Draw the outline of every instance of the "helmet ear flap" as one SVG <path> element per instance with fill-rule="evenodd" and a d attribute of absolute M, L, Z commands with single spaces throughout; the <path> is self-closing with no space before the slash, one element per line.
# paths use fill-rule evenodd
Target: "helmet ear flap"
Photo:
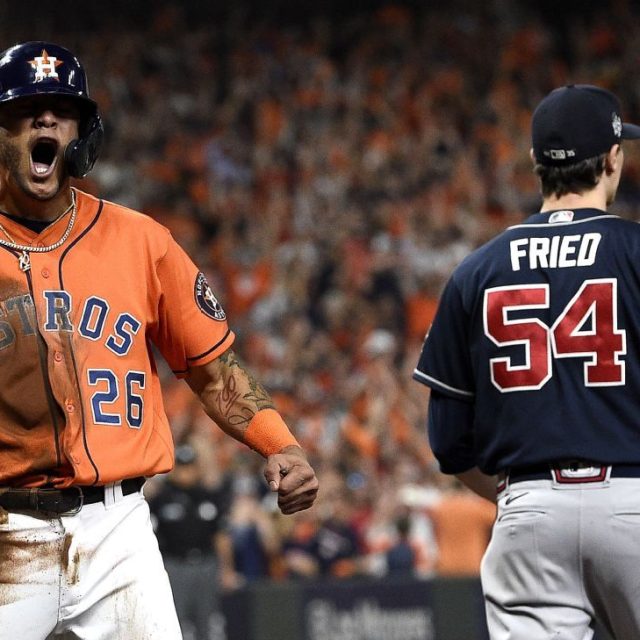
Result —
<path fill-rule="evenodd" d="M 102 121 L 98 114 L 94 114 L 89 117 L 83 127 L 80 138 L 71 141 L 66 147 L 64 155 L 66 165 L 70 175 L 76 178 L 84 178 L 92 169 L 98 157 L 103 139 L 104 135 L 104 129 Z"/>

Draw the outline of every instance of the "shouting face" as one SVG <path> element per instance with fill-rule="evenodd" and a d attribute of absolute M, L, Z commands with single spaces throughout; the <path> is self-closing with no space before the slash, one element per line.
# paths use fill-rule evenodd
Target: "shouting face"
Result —
<path fill-rule="evenodd" d="M 64 163 L 64 152 L 69 142 L 77 138 L 81 113 L 76 101 L 72 98 L 42 95 L 25 97 L 0 105 L 0 162 L 3 166 L 6 184 L 2 186 L 9 191 L 21 191 L 20 195 L 39 201 L 46 201 L 55 198 L 59 193 L 68 176 Z"/>

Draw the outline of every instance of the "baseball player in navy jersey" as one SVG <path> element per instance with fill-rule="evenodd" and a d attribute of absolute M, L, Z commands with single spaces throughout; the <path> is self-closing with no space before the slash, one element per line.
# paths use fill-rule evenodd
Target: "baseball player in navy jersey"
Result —
<path fill-rule="evenodd" d="M 497 502 L 497 520 L 480 570 L 491 640 L 590 639 L 597 620 L 618 640 L 638 640 L 640 629 L 640 225 L 606 213 L 617 191 L 624 159 L 622 139 L 640 138 L 640 127 L 622 123 L 619 100 L 608 91 L 590 85 L 573 85 L 555 89 L 537 106 L 532 119 L 532 157 L 544 197 L 540 212 L 509 228 L 466 258 L 448 280 L 413 377 L 431 388 L 428 435 L 443 472 L 456 475 L 477 493 Z"/>
<path fill-rule="evenodd" d="M 223 431 L 260 453 L 266 460 L 264 476 L 286 515 L 311 507 L 319 487 L 315 473 L 262 385 L 241 365 L 231 348 L 234 338 L 225 313 L 205 277 L 162 225 L 142 214 L 92 196 L 71 186 L 70 179 L 85 177 L 98 157 L 104 129 L 96 103 L 90 98 L 84 68 L 70 51 L 51 42 L 26 42 L 0 53 L 0 639 L 42 640 L 62 637 L 89 640 L 178 640 L 181 635 L 169 584 L 142 491 L 145 478 L 170 470 L 173 464 L 173 444 L 151 345 L 155 345 L 177 377 L 184 379 L 199 397 L 206 412 Z"/>

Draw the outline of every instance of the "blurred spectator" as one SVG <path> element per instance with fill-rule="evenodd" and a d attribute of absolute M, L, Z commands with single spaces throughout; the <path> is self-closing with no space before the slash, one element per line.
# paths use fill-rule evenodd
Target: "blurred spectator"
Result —
<path fill-rule="evenodd" d="M 319 497 L 319 503 L 307 512 L 297 515 L 282 532 L 283 575 L 290 578 L 310 578 L 315 577 L 346 578 L 358 575 L 362 572 L 361 559 L 363 554 L 362 543 L 356 522 L 358 511 L 352 495 L 342 475 L 332 466 L 321 473 L 323 489 Z"/>
<path fill-rule="evenodd" d="M 318 525 L 318 519 L 314 508 L 295 515 L 286 531 L 282 531 L 282 577 L 293 579 L 307 579 L 319 577 L 320 567 L 317 557 L 316 548 Z"/>
<path fill-rule="evenodd" d="M 361 548 L 356 529 L 351 520 L 353 513 L 352 506 L 345 491 L 337 490 L 323 506 L 324 510 L 321 522 L 316 533 L 313 549 L 319 569 L 319 575 L 332 578 L 346 578 L 354 576 L 360 573 L 359 559 L 361 555 Z"/>
<path fill-rule="evenodd" d="M 393 478 L 389 478 L 378 485 L 378 497 L 375 501 L 372 515 L 364 536 L 366 548 L 365 571 L 372 575 L 383 576 L 390 572 L 388 552 L 396 545 L 400 545 L 400 553 L 404 544 L 409 544 L 413 558 L 412 572 L 415 577 L 422 579 L 433 575 L 437 550 L 432 522 L 427 513 L 427 507 L 439 499 L 439 492 L 416 473 L 417 464 L 405 458 L 399 462 Z"/>
<path fill-rule="evenodd" d="M 224 488 L 210 489 L 202 484 L 195 450 L 189 443 L 176 447 L 174 470 L 166 476 L 149 501 L 153 520 L 160 547 L 170 579 L 179 620 L 184 634 L 194 640 L 209 640 L 209 629 L 219 624 L 219 564 L 216 554 L 217 537 L 221 535 L 221 525 L 228 500 Z"/>
<path fill-rule="evenodd" d="M 231 503 L 223 531 L 225 536 L 219 540 L 218 552 L 224 559 L 225 570 L 222 575 L 223 586 L 227 589 L 234 589 L 254 581 L 270 577 L 272 563 L 280 551 L 280 541 L 277 529 L 273 520 L 271 510 L 266 510 L 262 500 L 272 500 L 272 495 L 268 494 L 260 477 L 252 467 L 238 468 L 236 473 L 231 475 Z"/>
<path fill-rule="evenodd" d="M 436 571 L 440 576 L 479 576 L 482 557 L 489 541 L 496 512 L 495 505 L 477 496 L 453 478 L 450 488 L 443 492 L 441 499 L 432 506 L 428 512 L 433 522 L 438 549 Z"/>
<path fill-rule="evenodd" d="M 410 541 L 411 520 L 408 514 L 404 514 L 397 517 L 395 521 L 395 527 L 397 534 L 397 539 L 393 545 L 385 553 L 387 575 L 394 577 L 414 577 L 416 574 L 416 551 Z"/>

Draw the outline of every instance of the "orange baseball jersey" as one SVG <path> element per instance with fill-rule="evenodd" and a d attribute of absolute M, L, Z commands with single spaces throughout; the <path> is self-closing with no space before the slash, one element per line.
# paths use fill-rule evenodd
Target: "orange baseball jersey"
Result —
<path fill-rule="evenodd" d="M 20 269 L 17 251 L 0 246 L 0 404 L 0 484 L 16 486 L 103 484 L 129 477 L 148 476 L 169 470 L 173 464 L 173 444 L 151 346 L 155 345 L 177 376 L 184 376 L 190 367 L 204 364 L 228 350 L 234 339 L 224 312 L 203 275 L 162 225 L 145 215 L 77 191 L 77 215 L 70 236 L 60 247 L 45 253 L 30 252 L 31 268 L 25 272 Z M 15 242 L 44 248 L 59 241 L 70 219 L 68 214 L 38 234 L 3 216 L 1 222 Z"/>

